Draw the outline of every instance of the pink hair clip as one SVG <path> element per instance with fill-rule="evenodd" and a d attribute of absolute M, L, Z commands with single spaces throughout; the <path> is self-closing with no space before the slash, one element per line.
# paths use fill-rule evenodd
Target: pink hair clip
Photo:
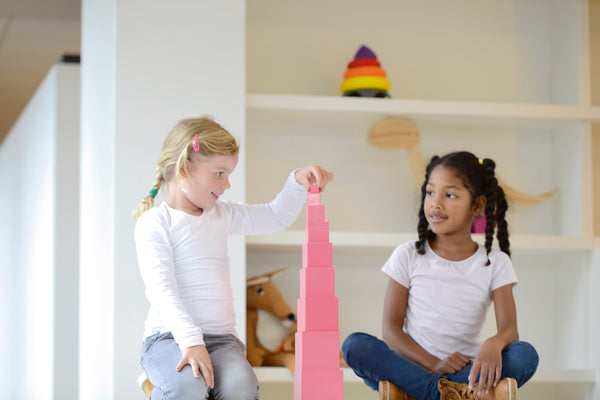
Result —
<path fill-rule="evenodd" d="M 198 152 L 200 148 L 198 136 L 196 133 L 193 139 L 193 150 L 196 152 Z"/>

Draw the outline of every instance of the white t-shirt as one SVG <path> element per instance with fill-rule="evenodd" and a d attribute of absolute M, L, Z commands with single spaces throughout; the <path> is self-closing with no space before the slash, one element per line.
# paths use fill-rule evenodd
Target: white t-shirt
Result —
<path fill-rule="evenodd" d="M 170 331 L 181 349 L 196 345 L 204 344 L 203 334 L 236 334 L 235 327 L 234 301 L 230 280 L 229 258 L 227 252 L 227 237 L 231 234 L 260 234 L 280 231 L 286 228 L 297 218 L 307 197 L 306 189 L 296 181 L 293 171 L 286 181 L 283 189 L 270 204 L 251 205 L 219 200 L 214 207 L 198 217 L 172 208 L 164 202 L 141 215 L 136 224 L 134 231 L 139 268 L 146 288 L 146 294 L 150 307 L 145 325 L 144 339 L 153 334 Z"/>
<path fill-rule="evenodd" d="M 481 244 L 473 255 L 463 261 L 449 261 L 436 254 L 427 243 L 425 255 L 418 254 L 413 241 L 398 246 L 381 270 L 391 278 L 409 290 L 404 329 L 407 334 L 429 353 L 441 359 L 445 358 L 455 352 L 461 352 L 474 360 L 482 344 L 481 331 L 485 322 L 486 314 L 492 302 L 492 291 L 505 285 L 518 283 L 517 276 L 508 255 L 496 249 L 492 250 L 489 256 L 491 264 L 485 267 L 486 251 Z"/>

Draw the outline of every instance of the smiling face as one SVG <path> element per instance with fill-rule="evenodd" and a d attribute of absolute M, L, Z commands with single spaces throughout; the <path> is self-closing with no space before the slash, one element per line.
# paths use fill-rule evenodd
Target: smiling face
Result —
<path fill-rule="evenodd" d="M 183 178 L 183 190 L 178 190 L 174 202 L 177 206 L 168 201 L 169 204 L 173 207 L 194 215 L 201 215 L 203 211 L 212 209 L 218 199 L 226 190 L 230 188 L 229 177 L 237 165 L 238 159 L 238 154 L 232 156 L 219 154 L 207 156 L 195 154 L 192 161 L 187 161 L 188 171 L 186 175 L 182 170 Z"/>
<path fill-rule="evenodd" d="M 480 215 L 485 204 L 484 196 L 480 196 L 474 200 L 472 195 L 465 186 L 463 180 L 457 176 L 455 169 L 446 167 L 442 165 L 438 165 L 431 173 L 427 184 L 423 210 L 432 231 L 438 235 L 446 235 L 461 234 L 470 235 L 471 226 L 476 215 Z"/>

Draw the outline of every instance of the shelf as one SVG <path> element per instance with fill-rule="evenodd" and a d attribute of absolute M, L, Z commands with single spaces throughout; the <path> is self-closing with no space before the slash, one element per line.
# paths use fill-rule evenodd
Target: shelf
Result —
<path fill-rule="evenodd" d="M 510 239 L 511 249 L 520 250 L 572 251 L 591 250 L 600 247 L 600 238 L 593 237 L 548 236 L 542 235 L 512 235 Z M 402 243 L 416 239 L 416 233 L 387 233 L 365 232 L 346 232 L 332 231 L 330 235 L 330 242 L 336 247 L 354 247 L 387 248 L 393 249 Z M 291 230 L 273 234 L 250 236 L 245 237 L 247 245 L 254 247 L 272 247 L 301 246 L 305 241 L 305 231 Z M 484 242 L 483 234 L 474 234 L 473 239 L 480 243 Z"/>
<path fill-rule="evenodd" d="M 347 114 L 347 117 L 361 117 L 361 115 L 390 116 L 402 116 L 422 120 L 449 123 L 455 120 L 462 123 L 488 125 L 492 123 L 504 126 L 538 128 L 556 127 L 559 123 L 586 122 L 600 122 L 600 106 L 590 106 L 518 103 L 469 102 L 405 99 L 380 99 L 333 96 L 286 95 L 266 94 L 246 94 L 246 108 L 252 112 L 262 111 L 267 112 L 271 111 L 294 113 L 301 117 L 303 113 L 335 115 L 341 113 Z M 289 118 L 289 114 L 281 117 Z M 248 113 L 251 119 L 253 113 Z"/>
<path fill-rule="evenodd" d="M 552 369 L 550 370 L 538 370 L 530 382 L 533 383 L 575 383 L 592 384 L 596 382 L 596 369 Z M 258 378 L 259 382 L 293 382 L 293 377 L 290 371 L 284 367 L 253 367 Z M 351 369 L 347 368 L 342 368 L 344 375 L 344 382 L 353 383 L 363 383 L 362 379 L 355 375 Z"/>
<path fill-rule="evenodd" d="M 293 377 L 291 372 L 287 368 L 283 367 L 254 367 L 254 370 L 257 376 L 259 382 L 293 382 Z M 349 368 L 341 368 L 343 372 L 344 376 L 344 382 L 364 382 L 359 377 L 355 375 L 353 371 Z"/>

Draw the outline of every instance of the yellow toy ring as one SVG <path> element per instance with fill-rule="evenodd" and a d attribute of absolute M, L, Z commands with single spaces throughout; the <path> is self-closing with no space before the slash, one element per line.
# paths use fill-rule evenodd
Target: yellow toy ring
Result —
<path fill-rule="evenodd" d="M 378 76 L 360 76 L 346 79 L 341 83 L 340 88 L 343 93 L 354 90 L 365 89 L 373 89 L 388 90 L 390 86 L 389 82 L 386 78 Z"/>

